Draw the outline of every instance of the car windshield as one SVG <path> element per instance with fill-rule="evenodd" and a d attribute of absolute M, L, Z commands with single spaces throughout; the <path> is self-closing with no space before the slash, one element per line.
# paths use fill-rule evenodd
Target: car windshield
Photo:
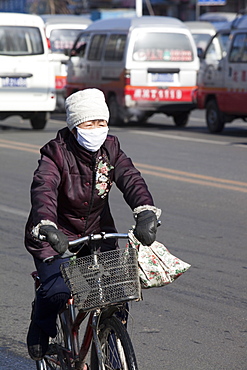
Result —
<path fill-rule="evenodd" d="M 54 53 L 64 53 L 65 48 L 66 49 L 72 49 L 72 48 L 77 37 L 82 30 L 80 29 L 53 29 L 50 35 L 50 43 L 51 51 Z"/>
<path fill-rule="evenodd" d="M 42 40 L 41 35 L 39 29 L 34 27 L 12 26 L 0 26 L 0 55 L 11 55 L 15 56 L 22 55 L 31 55 L 42 54 L 44 53 Z"/>
<path fill-rule="evenodd" d="M 161 61 L 166 62 L 191 62 L 193 59 L 193 53 L 190 41 L 188 37 L 184 34 L 180 33 L 161 33 L 155 32 L 147 33 L 143 32 L 139 33 L 134 46 L 133 55 L 133 61 L 143 62 L 148 61 L 157 62 Z"/>

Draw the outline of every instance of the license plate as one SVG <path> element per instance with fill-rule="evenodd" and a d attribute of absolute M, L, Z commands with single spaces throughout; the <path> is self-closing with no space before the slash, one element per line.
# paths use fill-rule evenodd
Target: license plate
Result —
<path fill-rule="evenodd" d="M 27 87 L 27 82 L 26 78 L 20 77 L 5 77 L 3 78 L 2 79 L 2 87 L 19 87 L 23 88 Z"/>
<path fill-rule="evenodd" d="M 170 83 L 174 82 L 174 74 L 172 73 L 152 73 L 152 82 L 165 82 Z"/>

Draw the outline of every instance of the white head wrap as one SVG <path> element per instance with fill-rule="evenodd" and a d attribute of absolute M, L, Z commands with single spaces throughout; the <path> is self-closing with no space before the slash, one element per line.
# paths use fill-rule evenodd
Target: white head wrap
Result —
<path fill-rule="evenodd" d="M 67 124 L 69 129 L 71 130 L 75 127 L 81 123 L 88 121 L 95 120 L 106 120 L 108 123 L 109 117 L 109 111 L 105 99 L 103 92 L 95 88 L 91 88 L 89 89 L 85 89 L 72 94 L 66 99 L 65 104 L 66 111 L 67 117 Z"/>

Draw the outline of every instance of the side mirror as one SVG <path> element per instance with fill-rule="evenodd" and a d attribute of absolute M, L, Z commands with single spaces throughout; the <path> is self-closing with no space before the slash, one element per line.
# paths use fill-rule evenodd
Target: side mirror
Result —
<path fill-rule="evenodd" d="M 71 50 L 70 48 L 65 48 L 63 52 L 65 56 L 70 56 Z"/>
<path fill-rule="evenodd" d="M 202 48 L 201 47 L 197 47 L 197 54 L 200 59 L 202 59 L 204 54 L 204 52 Z"/>

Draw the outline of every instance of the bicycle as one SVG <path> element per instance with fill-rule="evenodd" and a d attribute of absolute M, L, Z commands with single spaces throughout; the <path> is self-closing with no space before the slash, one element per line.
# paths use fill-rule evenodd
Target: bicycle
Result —
<path fill-rule="evenodd" d="M 69 242 L 69 249 L 61 258 L 70 257 L 68 261 L 62 262 L 60 270 L 71 291 L 71 296 L 62 312 L 59 313 L 57 321 L 57 335 L 55 339 L 51 339 L 48 350 L 44 358 L 36 363 L 37 370 L 59 369 L 64 370 L 70 370 L 74 369 L 81 370 L 85 369 L 85 362 L 91 346 L 90 367 L 86 365 L 89 370 L 138 370 L 135 353 L 131 340 L 124 323 L 118 316 L 125 310 L 127 302 L 141 299 L 141 290 L 138 272 L 137 253 L 131 246 L 106 252 L 98 253 L 96 242 L 110 238 L 123 239 L 128 239 L 128 234 L 110 233 L 101 233 L 83 237 Z M 86 243 L 90 246 L 91 255 L 84 257 L 76 257 Z M 79 340 L 79 331 L 81 324 L 88 318 L 81 346 Z M 35 281 L 35 290 L 40 286 L 38 273 L 33 271 L 32 275 Z M 44 240 L 43 235 L 39 238 Z"/>

